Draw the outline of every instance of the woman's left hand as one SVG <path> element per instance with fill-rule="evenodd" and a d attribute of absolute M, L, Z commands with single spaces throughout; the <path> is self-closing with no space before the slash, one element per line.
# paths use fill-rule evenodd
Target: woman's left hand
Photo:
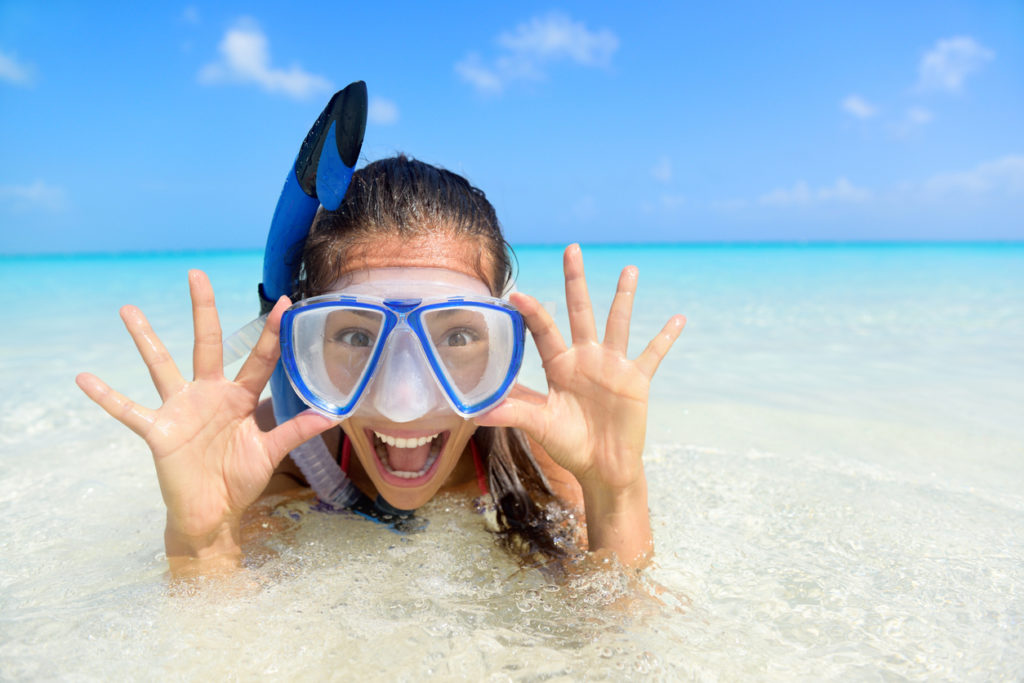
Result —
<path fill-rule="evenodd" d="M 599 341 L 578 244 L 567 248 L 564 255 L 566 297 L 573 345 L 567 346 L 554 321 L 534 297 L 513 293 L 511 302 L 521 311 L 542 359 L 549 389 L 545 400 L 512 397 L 474 421 L 483 426 L 508 426 L 522 429 L 560 465 L 576 476 L 583 491 L 590 549 L 612 549 L 625 564 L 641 563 L 650 551 L 651 543 L 642 455 L 645 439 L 649 383 L 660 363 L 686 324 L 683 315 L 674 315 L 634 361 L 626 357 L 637 269 L 631 266 L 623 269 L 608 317 L 603 344 Z"/>

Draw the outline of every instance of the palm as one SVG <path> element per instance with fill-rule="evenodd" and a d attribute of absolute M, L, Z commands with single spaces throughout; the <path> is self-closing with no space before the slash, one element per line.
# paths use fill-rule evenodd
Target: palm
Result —
<path fill-rule="evenodd" d="M 604 342 L 599 344 L 578 248 L 568 249 L 565 258 L 566 293 L 573 343 L 568 347 L 550 316 L 534 298 L 519 294 L 513 295 L 514 302 L 525 317 L 542 359 L 548 385 L 548 396 L 529 396 L 523 389 L 513 393 L 505 403 L 477 421 L 481 424 L 513 426 L 524 429 L 559 464 L 571 472 L 582 483 L 589 480 L 611 489 L 626 488 L 642 476 L 641 456 L 644 444 L 649 383 L 658 365 L 686 322 L 680 315 L 672 318 L 635 361 L 626 358 L 633 296 L 636 288 L 636 269 L 631 267 L 623 270 L 609 315 Z"/>
<path fill-rule="evenodd" d="M 546 365 L 548 388 L 547 410 L 550 416 L 545 434 L 538 441 L 557 462 L 580 478 L 592 475 L 619 487 L 627 485 L 636 479 L 638 462 L 620 456 L 624 454 L 639 454 L 643 448 L 643 430 L 637 430 L 636 425 L 646 425 L 646 404 L 649 381 L 628 360 L 602 346 L 591 345 L 581 348 L 571 348 Z"/>
<path fill-rule="evenodd" d="M 253 416 L 261 391 L 272 373 L 276 360 L 279 320 L 286 302 L 279 303 L 272 312 L 259 341 L 233 382 L 223 377 L 220 329 L 212 292 L 206 276 L 196 271 L 190 273 L 195 331 L 194 363 L 195 379 L 187 383 L 140 311 L 132 307 L 122 308 L 122 317 L 146 364 L 164 404 L 156 410 L 146 409 L 122 396 L 91 375 L 79 375 L 79 386 L 109 413 L 144 438 L 152 452 L 164 501 L 168 508 L 168 527 L 185 536 L 202 536 L 238 519 L 265 487 L 278 463 L 290 449 L 331 425 L 326 418 L 306 413 L 268 432 L 261 432 Z"/>
<path fill-rule="evenodd" d="M 259 430 L 251 416 L 257 401 L 247 390 L 223 379 L 194 381 L 168 399 L 156 413 L 151 428 L 143 435 L 152 451 L 165 501 L 170 509 L 186 510 L 185 519 L 214 519 L 225 508 L 239 515 L 258 495 L 272 474 L 274 465 L 262 444 Z"/>

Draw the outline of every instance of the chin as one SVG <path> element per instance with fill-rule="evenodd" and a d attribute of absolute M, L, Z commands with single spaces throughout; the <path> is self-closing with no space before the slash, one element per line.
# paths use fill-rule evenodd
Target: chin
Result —
<path fill-rule="evenodd" d="M 368 418 L 350 418 L 341 425 L 351 442 L 355 453 L 378 493 L 391 505 L 402 510 L 415 510 L 433 498 L 452 473 L 476 427 L 472 421 L 455 416 L 439 420 L 425 420 L 406 423 L 396 423 Z"/>

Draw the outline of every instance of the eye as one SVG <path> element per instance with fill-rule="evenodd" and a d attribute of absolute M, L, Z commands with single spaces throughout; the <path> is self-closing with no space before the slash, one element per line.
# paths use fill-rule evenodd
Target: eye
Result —
<path fill-rule="evenodd" d="M 442 345 L 451 347 L 462 346 L 466 346 L 479 340 L 479 335 L 474 331 L 468 328 L 459 328 L 450 330 L 443 335 L 441 341 Z"/>
<path fill-rule="evenodd" d="M 361 328 L 347 328 L 338 331 L 332 335 L 331 341 L 342 344 L 354 347 L 369 347 L 373 344 L 374 338 L 373 334 L 368 330 Z"/>

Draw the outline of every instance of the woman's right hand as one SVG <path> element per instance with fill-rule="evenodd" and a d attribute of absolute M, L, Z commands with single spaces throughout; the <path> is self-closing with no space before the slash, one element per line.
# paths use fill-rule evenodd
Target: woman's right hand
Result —
<path fill-rule="evenodd" d="M 270 378 L 279 355 L 279 331 L 281 316 L 290 303 L 285 296 L 272 309 L 260 338 L 233 381 L 223 376 L 222 336 L 211 284 L 204 273 L 195 269 L 189 273 L 195 339 L 193 354 L 194 380 L 187 382 L 140 310 L 132 306 L 122 307 L 120 314 L 150 373 L 163 404 L 155 411 L 136 404 L 91 374 L 83 373 L 75 379 L 81 389 L 112 416 L 143 438 L 151 449 L 167 514 L 165 541 L 169 559 L 179 558 L 240 557 L 240 518 L 248 506 L 256 500 L 269 481 L 277 465 L 292 448 L 333 426 L 334 422 L 310 410 L 267 432 L 261 431 L 253 417 L 261 392 Z"/>

